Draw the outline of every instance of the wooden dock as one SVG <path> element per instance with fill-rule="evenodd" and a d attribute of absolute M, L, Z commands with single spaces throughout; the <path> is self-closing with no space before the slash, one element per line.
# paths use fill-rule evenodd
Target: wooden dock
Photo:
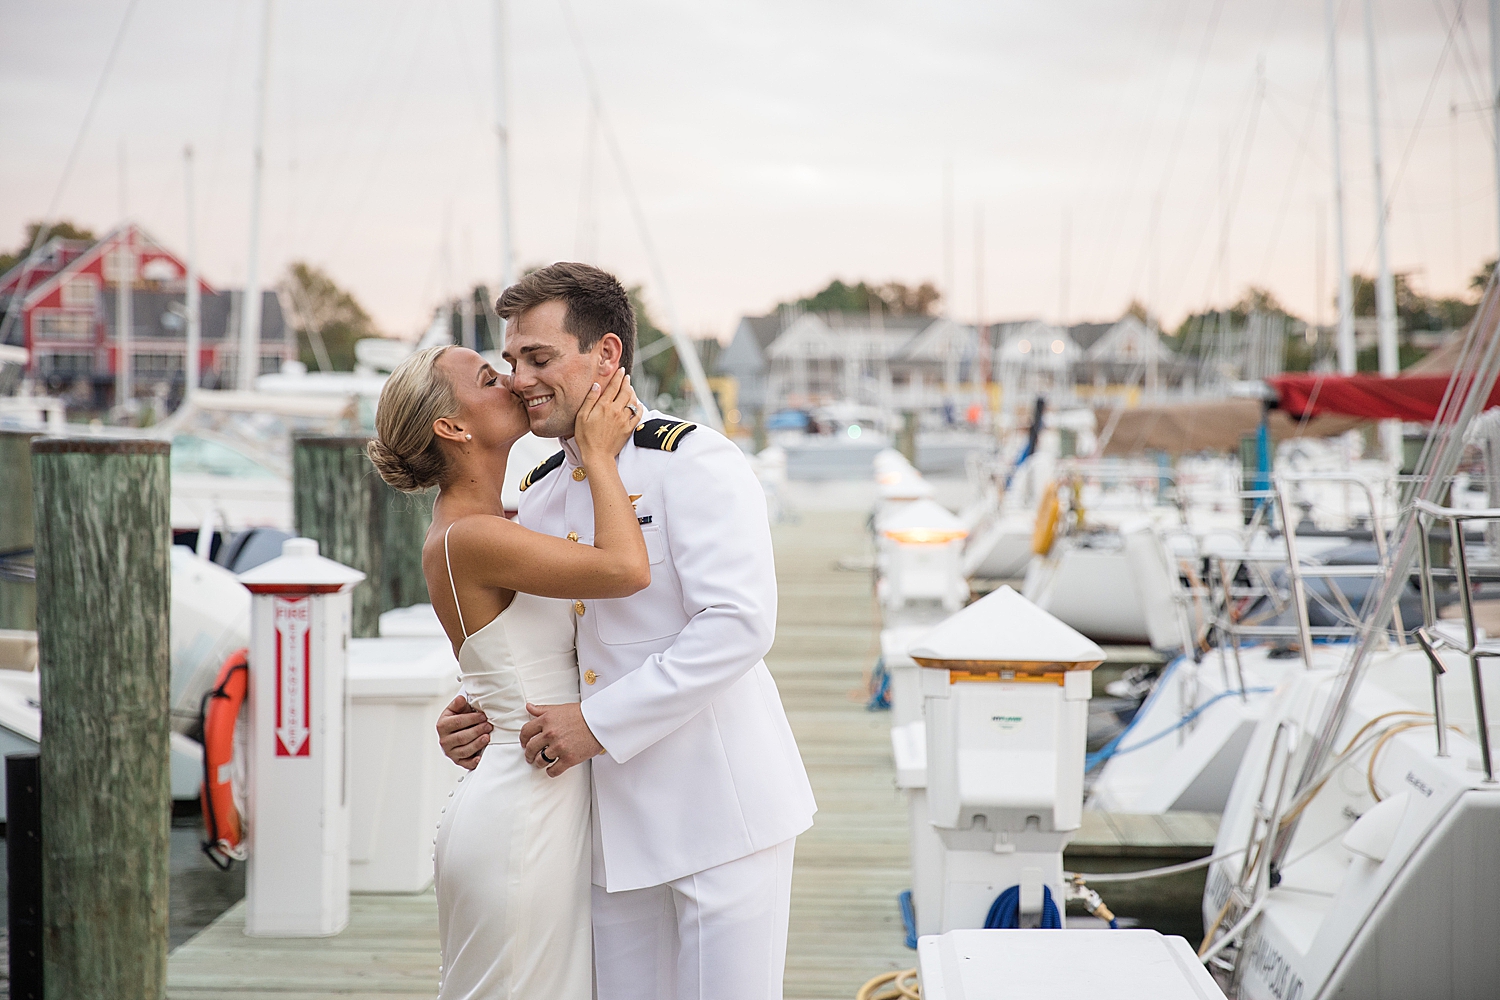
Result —
<path fill-rule="evenodd" d="M 806 511 L 797 522 L 775 528 L 780 600 L 777 640 L 769 659 L 820 804 L 814 827 L 797 842 L 785 994 L 789 1000 L 848 1000 L 873 974 L 915 966 L 915 952 L 906 949 L 896 896 L 910 885 L 906 807 L 894 786 L 887 714 L 865 710 L 862 683 L 878 652 L 878 616 L 868 571 L 838 569 L 840 557 L 858 556 L 865 548 L 865 512 Z M 244 936 L 242 903 L 171 955 L 168 994 L 175 1000 L 320 1000 L 333 997 L 402 1000 L 435 995 L 438 975 L 435 900 L 430 892 L 416 896 L 354 896 L 350 927 L 335 938 L 296 940 L 251 939 Z M 1094 818 L 1080 836 L 1082 856 L 1121 868 L 1171 863 L 1140 858 L 1200 857 L 1212 836 L 1210 819 Z"/>

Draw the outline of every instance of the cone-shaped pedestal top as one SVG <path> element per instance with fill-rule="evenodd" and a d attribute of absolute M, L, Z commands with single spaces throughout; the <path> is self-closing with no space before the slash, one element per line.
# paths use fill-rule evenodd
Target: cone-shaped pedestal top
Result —
<path fill-rule="evenodd" d="M 1104 661 L 1104 652 L 1097 644 L 1015 592 L 1010 586 L 1003 586 L 939 624 L 912 646 L 908 654 L 922 666 L 959 670 L 1012 670 L 1025 673 L 1090 670 Z"/>

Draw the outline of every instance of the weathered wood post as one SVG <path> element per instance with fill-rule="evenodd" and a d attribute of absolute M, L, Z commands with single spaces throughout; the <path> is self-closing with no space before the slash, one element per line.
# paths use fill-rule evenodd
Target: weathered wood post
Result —
<path fill-rule="evenodd" d="M 36 630 L 36 599 L 34 582 L 17 578 L 16 570 L 24 571 L 31 561 L 25 553 L 33 548 L 32 483 L 30 443 L 37 433 L 25 431 L 0 431 L 0 512 L 0 556 L 6 564 L 0 567 L 0 629 Z"/>
<path fill-rule="evenodd" d="M 169 444 L 159 441 L 38 438 L 31 444 L 36 538 L 40 688 L 44 729 L 41 756 L 45 990 L 47 998 L 165 998 L 168 934 L 170 790 L 169 771 L 169 605 L 170 601 Z"/>
<path fill-rule="evenodd" d="M 297 534 L 318 540 L 322 555 L 366 574 L 366 583 L 354 588 L 352 634 L 356 638 L 378 636 L 378 615 L 387 610 L 428 600 L 421 568 L 421 547 L 432 514 L 430 495 L 406 495 L 392 489 L 382 481 L 364 451 L 369 439 L 363 436 L 296 435 L 293 447 L 294 526 Z"/>
<path fill-rule="evenodd" d="M 422 548 L 432 517 L 436 489 L 416 494 L 405 494 L 386 485 L 370 467 L 378 487 L 377 494 L 385 506 L 382 573 L 380 583 L 381 611 L 430 602 L 422 567 Z"/>

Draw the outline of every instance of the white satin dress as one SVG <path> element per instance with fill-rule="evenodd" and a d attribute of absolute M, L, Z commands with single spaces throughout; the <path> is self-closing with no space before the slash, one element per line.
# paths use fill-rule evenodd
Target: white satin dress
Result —
<path fill-rule="evenodd" d="M 560 704 L 580 701 L 572 603 L 517 592 L 508 608 L 466 638 L 459 655 L 463 692 L 470 703 L 483 710 L 495 729 L 476 769 L 465 774 L 442 816 L 437 835 L 434 861 L 442 958 L 440 1000 L 590 1000 L 592 993 L 590 767 L 578 765 L 556 778 L 526 763 L 518 732 L 529 717 L 524 704 Z"/>

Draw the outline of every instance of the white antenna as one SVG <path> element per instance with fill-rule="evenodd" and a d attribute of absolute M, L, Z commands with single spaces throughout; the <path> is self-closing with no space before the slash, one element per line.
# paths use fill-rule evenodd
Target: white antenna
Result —
<path fill-rule="evenodd" d="M 507 13 L 505 0 L 494 0 L 495 83 L 496 89 L 495 124 L 498 145 L 498 182 L 501 264 L 501 292 L 515 281 L 510 181 L 507 69 L 506 58 L 506 29 Z"/>
<path fill-rule="evenodd" d="M 1070 238 L 1071 219 L 1069 211 L 1065 209 L 1063 214 L 1060 250 L 1060 279 L 1059 324 L 1065 331 L 1068 327 L 1069 302 Z"/>
<path fill-rule="evenodd" d="M 246 283 L 242 299 L 238 383 L 240 390 L 252 390 L 259 372 L 260 336 L 262 306 L 259 269 L 259 251 L 265 127 L 266 120 L 273 0 L 263 0 L 260 62 L 252 166 L 249 241 Z"/>
<path fill-rule="evenodd" d="M 1339 82 L 1337 56 L 1337 26 L 1333 0 L 1324 0 L 1328 45 L 1328 67 L 1330 90 L 1332 157 L 1334 173 L 1334 217 L 1338 272 L 1337 287 L 1338 309 L 1337 354 L 1340 373 L 1347 375 L 1355 373 L 1356 365 L 1352 291 L 1347 259 L 1343 186 L 1342 133 L 1339 106 Z"/>
<path fill-rule="evenodd" d="M 200 386 L 201 326 L 201 308 L 196 259 L 196 244 L 193 172 L 193 148 L 187 145 L 184 151 L 186 206 L 186 265 L 185 294 L 186 328 L 184 402 L 190 401 Z"/>

